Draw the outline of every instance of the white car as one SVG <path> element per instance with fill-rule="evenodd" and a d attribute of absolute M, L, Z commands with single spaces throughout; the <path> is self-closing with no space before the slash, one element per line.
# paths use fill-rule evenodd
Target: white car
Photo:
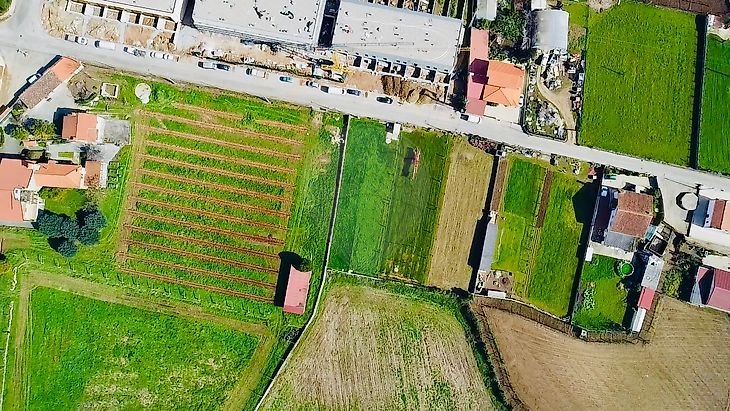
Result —
<path fill-rule="evenodd" d="M 215 69 L 216 67 L 216 63 L 212 61 L 201 61 L 198 66 L 204 69 Z"/>
<path fill-rule="evenodd" d="M 475 123 L 480 123 L 482 118 L 479 116 L 468 114 L 462 114 L 461 117 L 464 120 L 468 122 Z"/>
<path fill-rule="evenodd" d="M 146 51 L 139 49 L 135 47 L 127 46 L 125 46 L 123 50 L 127 53 L 138 57 L 143 57 L 147 55 Z"/>
<path fill-rule="evenodd" d="M 174 60 L 174 56 L 170 54 L 157 51 L 154 51 L 149 54 L 152 58 L 167 60 Z"/>
<path fill-rule="evenodd" d="M 87 45 L 88 43 L 88 39 L 84 37 L 70 34 L 67 34 L 65 37 L 66 40 L 82 45 Z"/>

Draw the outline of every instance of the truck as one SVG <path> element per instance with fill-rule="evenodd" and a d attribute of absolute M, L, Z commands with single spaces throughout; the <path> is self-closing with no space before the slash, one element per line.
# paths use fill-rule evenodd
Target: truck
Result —
<path fill-rule="evenodd" d="M 265 71 L 253 68 L 247 68 L 245 71 L 245 75 L 250 76 L 262 78 L 267 78 L 269 74 Z"/>

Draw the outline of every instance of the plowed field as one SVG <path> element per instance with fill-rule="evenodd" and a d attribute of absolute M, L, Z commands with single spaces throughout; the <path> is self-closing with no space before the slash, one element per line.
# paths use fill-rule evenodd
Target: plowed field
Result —
<path fill-rule="evenodd" d="M 675 410 L 728 410 L 730 392 L 730 320 L 726 314 L 696 308 L 670 298 L 662 298 L 658 305 L 652 331 L 647 344 L 605 344 L 587 343 L 552 330 L 529 320 L 494 309 L 484 310 L 517 395 L 531 409 L 559 410 L 584 409 Z"/>

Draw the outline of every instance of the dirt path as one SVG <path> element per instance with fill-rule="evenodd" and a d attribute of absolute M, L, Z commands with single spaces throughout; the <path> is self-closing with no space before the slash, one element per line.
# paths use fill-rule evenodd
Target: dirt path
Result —
<path fill-rule="evenodd" d="M 566 137 L 566 142 L 569 144 L 576 144 L 576 131 L 575 133 L 576 123 L 575 118 L 573 114 L 570 99 L 570 88 L 564 86 L 557 92 L 548 89 L 541 80 L 542 72 L 540 72 L 537 83 L 540 94 L 557 108 L 565 123 Z"/>
<path fill-rule="evenodd" d="M 498 212 L 500 211 L 504 188 L 506 183 L 508 172 L 509 167 L 509 163 L 508 159 L 504 158 L 500 158 L 496 175 L 496 179 L 493 190 L 492 199 L 490 207 L 490 211 Z"/>

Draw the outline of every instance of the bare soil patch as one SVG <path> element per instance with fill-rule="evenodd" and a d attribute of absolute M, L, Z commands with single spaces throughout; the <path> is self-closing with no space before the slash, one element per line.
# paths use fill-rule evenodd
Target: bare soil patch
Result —
<path fill-rule="evenodd" d="M 727 409 L 730 396 L 730 320 L 726 314 L 696 308 L 671 298 L 661 298 L 647 344 L 609 344 L 587 343 L 518 316 L 494 309 L 483 309 L 516 393 L 529 409 L 615 409 L 618 403 L 622 408 L 635 410 L 678 409 Z"/>
<path fill-rule="evenodd" d="M 148 47 L 151 38 L 155 31 L 155 30 L 151 28 L 133 25 L 128 25 L 125 30 L 125 43 L 133 46 L 142 47 Z"/>
<path fill-rule="evenodd" d="M 419 409 L 480 410 L 493 408 L 461 324 L 447 311 L 431 304 L 362 286 L 335 286 L 327 294 L 322 311 L 296 350 L 292 353 L 293 357 L 280 375 L 263 405 L 262 409 L 362 409 L 366 410 Z"/>
<path fill-rule="evenodd" d="M 118 22 L 111 22 L 107 20 L 99 18 L 93 18 L 88 21 L 87 25 L 86 34 L 94 38 L 114 42 L 118 42 L 120 37 Z"/>
<path fill-rule="evenodd" d="M 452 150 L 443 203 L 438 223 L 432 254 L 430 271 L 428 277 L 428 285 L 449 289 L 456 287 L 467 290 L 473 269 L 467 264 L 477 223 L 482 216 L 482 211 L 485 205 L 493 158 L 462 139 L 456 139 Z"/>

